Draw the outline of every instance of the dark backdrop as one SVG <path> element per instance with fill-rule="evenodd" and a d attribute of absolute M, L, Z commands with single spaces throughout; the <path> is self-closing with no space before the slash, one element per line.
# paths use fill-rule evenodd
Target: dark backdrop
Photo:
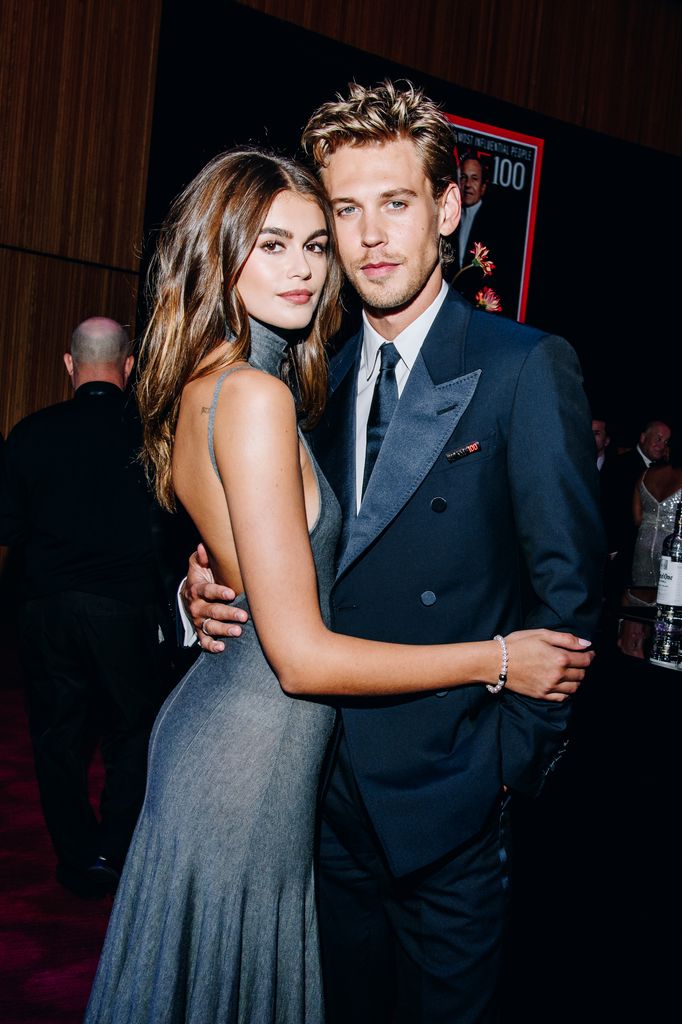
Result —
<path fill-rule="evenodd" d="M 672 226 L 679 216 L 678 188 L 682 159 L 571 126 L 419 73 L 237 5 L 225 4 L 221 10 L 203 0 L 189 6 L 181 0 L 164 0 L 145 222 L 147 249 L 174 196 L 213 154 L 237 144 L 254 143 L 296 152 L 300 132 L 311 111 L 353 79 L 366 85 L 385 77 L 410 77 L 452 113 L 544 138 L 545 148 L 526 322 L 566 336 L 578 351 L 584 370 L 588 394 L 596 414 L 609 416 L 618 443 L 633 443 L 640 421 L 657 415 L 674 421 L 681 366 L 674 299 L 680 267 L 679 246 Z"/>

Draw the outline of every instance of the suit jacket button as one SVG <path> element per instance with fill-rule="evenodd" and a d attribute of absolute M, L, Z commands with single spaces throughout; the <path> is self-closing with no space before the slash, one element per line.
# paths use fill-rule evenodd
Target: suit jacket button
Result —
<path fill-rule="evenodd" d="M 445 511 L 447 507 L 447 500 L 444 498 L 439 496 L 434 498 L 431 502 L 431 510 L 437 513 L 441 513 Z"/>
<path fill-rule="evenodd" d="M 437 598 L 434 592 L 430 591 L 425 591 L 420 595 L 420 599 L 423 605 L 428 607 L 436 603 Z"/>

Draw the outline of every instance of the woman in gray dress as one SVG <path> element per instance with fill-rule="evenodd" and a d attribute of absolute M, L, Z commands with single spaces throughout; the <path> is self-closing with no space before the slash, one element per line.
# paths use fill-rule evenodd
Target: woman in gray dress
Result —
<path fill-rule="evenodd" d="M 124 870 L 86 1017 L 88 1024 L 233 1024 L 321 1024 L 323 1017 L 313 882 L 313 848 L 317 780 L 334 717 L 325 695 L 395 694 L 498 681 L 501 647 L 497 641 L 441 646 L 407 646 L 359 640 L 330 632 L 327 617 L 340 510 L 298 427 L 295 401 L 285 380 L 292 379 L 306 426 L 320 415 L 326 392 L 324 341 L 338 326 L 340 272 L 334 256 L 332 216 L 317 179 L 291 161 L 252 151 L 225 153 L 206 167 L 176 201 L 160 241 L 155 274 L 155 306 L 143 346 L 139 395 L 145 426 L 145 449 L 159 499 L 168 508 L 179 498 L 202 534 L 216 579 L 234 589 L 250 616 L 241 636 L 221 655 L 202 655 L 170 696 L 159 714 L 150 742 L 148 791 Z M 577 638 L 540 629 L 509 635 L 509 687 L 527 695 L 560 701 L 575 690 L 591 658 Z"/>

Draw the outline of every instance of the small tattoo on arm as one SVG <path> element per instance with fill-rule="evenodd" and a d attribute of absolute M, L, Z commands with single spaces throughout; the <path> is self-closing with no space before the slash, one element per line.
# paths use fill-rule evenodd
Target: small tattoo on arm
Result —
<path fill-rule="evenodd" d="M 209 414 L 210 412 L 210 407 L 201 407 L 201 414 Z"/>

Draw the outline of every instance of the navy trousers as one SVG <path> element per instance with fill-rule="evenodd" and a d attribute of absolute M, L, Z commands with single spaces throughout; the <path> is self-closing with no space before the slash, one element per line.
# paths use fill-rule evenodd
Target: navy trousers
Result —
<path fill-rule="evenodd" d="M 508 854 L 506 808 L 504 802 L 482 831 L 446 857 L 420 871 L 396 880 L 392 875 L 361 798 L 350 762 L 347 744 L 341 736 L 322 804 L 318 874 L 321 944 L 328 1024 L 471 1024 L 491 1024 L 499 1019 L 498 995 L 504 930 L 508 906 Z"/>

